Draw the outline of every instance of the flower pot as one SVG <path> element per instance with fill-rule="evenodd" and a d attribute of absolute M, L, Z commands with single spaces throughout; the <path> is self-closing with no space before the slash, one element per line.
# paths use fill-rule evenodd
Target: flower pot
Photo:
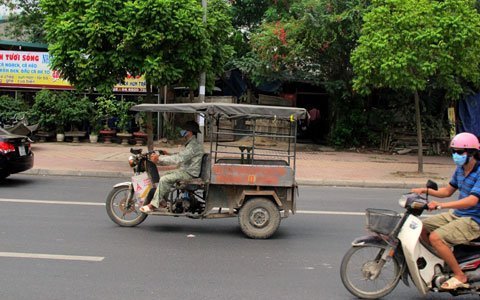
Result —
<path fill-rule="evenodd" d="M 90 134 L 89 137 L 90 143 L 97 143 L 98 141 L 98 135 L 94 134 Z"/>
<path fill-rule="evenodd" d="M 133 134 L 122 132 L 117 134 L 117 137 L 121 138 L 121 144 L 124 145 L 128 145 L 128 141 L 129 139 L 132 135 Z"/>
<path fill-rule="evenodd" d="M 135 139 L 136 143 L 136 146 L 141 146 L 146 142 L 147 138 L 147 134 L 141 131 L 137 132 L 134 132 L 133 135 Z"/>
<path fill-rule="evenodd" d="M 57 132 L 56 137 L 57 142 L 63 142 L 65 138 L 65 135 L 62 133 L 58 133 Z"/>
<path fill-rule="evenodd" d="M 101 136 L 103 137 L 105 145 L 106 144 L 110 144 L 111 142 L 112 136 L 113 138 L 116 134 L 116 131 L 114 130 L 101 130 L 100 133 Z"/>

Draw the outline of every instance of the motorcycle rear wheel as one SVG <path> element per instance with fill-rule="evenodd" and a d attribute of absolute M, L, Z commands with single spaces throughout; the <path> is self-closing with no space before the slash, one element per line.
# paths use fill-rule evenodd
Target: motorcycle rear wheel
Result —
<path fill-rule="evenodd" d="M 147 215 L 139 211 L 139 205 L 137 204 L 132 191 L 128 186 L 120 186 L 114 188 L 107 197 L 106 203 L 106 207 L 107 213 L 111 220 L 117 224 L 121 226 L 127 227 L 131 227 L 136 226 L 142 223 L 147 217 Z"/>
<path fill-rule="evenodd" d="M 400 279 L 401 274 L 400 272 L 401 268 L 395 257 L 392 260 L 385 262 L 376 278 L 372 278 L 379 259 L 387 248 L 382 246 L 366 245 L 368 246 L 352 247 L 345 255 L 341 264 L 341 280 L 347 290 L 358 298 L 367 299 L 375 299 L 383 297 L 391 292 L 397 285 Z"/>

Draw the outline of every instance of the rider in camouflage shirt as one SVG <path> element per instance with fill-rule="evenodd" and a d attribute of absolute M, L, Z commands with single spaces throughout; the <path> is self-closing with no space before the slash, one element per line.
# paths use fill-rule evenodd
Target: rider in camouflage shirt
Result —
<path fill-rule="evenodd" d="M 198 142 L 195 135 L 200 132 L 198 123 L 189 120 L 182 128 L 181 135 L 186 139 L 185 148 L 177 154 L 171 155 L 159 156 L 156 154 L 152 154 L 151 159 L 154 162 L 163 165 L 178 165 L 179 168 L 165 173 L 160 179 L 158 187 L 150 204 L 141 207 L 140 211 L 147 213 L 159 208 L 165 208 L 167 204 L 166 199 L 171 188 L 178 180 L 188 180 L 200 175 L 202 159 L 204 152 L 203 145 Z"/>

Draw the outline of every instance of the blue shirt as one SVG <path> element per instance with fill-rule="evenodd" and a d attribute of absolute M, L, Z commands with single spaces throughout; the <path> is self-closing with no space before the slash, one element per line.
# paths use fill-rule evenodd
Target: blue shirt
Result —
<path fill-rule="evenodd" d="M 480 169 L 478 161 L 472 171 L 465 178 L 463 167 L 457 167 L 453 175 L 449 184 L 453 187 L 459 190 L 459 195 L 458 199 L 462 199 L 469 196 L 469 195 L 473 195 L 480 199 Z M 463 209 L 455 209 L 454 214 L 460 217 L 470 217 L 480 225 L 480 200 L 476 205 L 469 208 Z"/>

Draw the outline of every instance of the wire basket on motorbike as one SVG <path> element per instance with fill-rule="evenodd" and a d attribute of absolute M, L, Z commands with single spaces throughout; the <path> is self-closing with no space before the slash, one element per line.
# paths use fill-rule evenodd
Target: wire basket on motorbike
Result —
<path fill-rule="evenodd" d="M 391 235 L 400 223 L 401 217 L 397 212 L 390 210 L 382 209 L 366 208 L 366 228 L 370 231 L 381 234 L 387 235 Z"/>

